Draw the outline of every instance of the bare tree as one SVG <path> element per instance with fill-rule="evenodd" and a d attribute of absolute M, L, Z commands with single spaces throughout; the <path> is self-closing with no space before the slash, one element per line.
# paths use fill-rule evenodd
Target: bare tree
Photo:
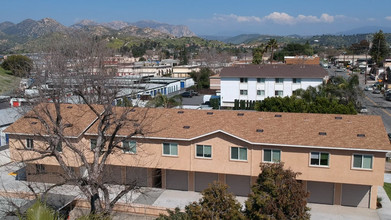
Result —
<path fill-rule="evenodd" d="M 38 95 L 30 98 L 29 102 L 32 106 L 32 110 L 24 116 L 23 125 L 18 122 L 10 130 L 18 128 L 27 132 L 36 140 L 33 147 L 26 143 L 26 136 L 20 135 L 9 136 L 15 140 L 10 142 L 11 153 L 13 158 L 27 164 L 38 164 L 43 163 L 56 164 L 60 169 L 56 171 L 48 171 L 44 174 L 57 176 L 55 183 L 45 190 L 45 193 L 56 187 L 71 183 L 76 186 L 90 202 L 92 213 L 96 212 L 108 214 L 112 211 L 114 205 L 126 194 L 131 191 L 139 188 L 137 181 L 122 183 L 117 189 L 115 195 L 111 194 L 109 182 L 104 177 L 106 170 L 109 166 L 108 161 L 121 159 L 118 152 L 126 151 L 128 146 L 122 145 L 123 141 L 135 136 L 141 137 L 148 132 L 150 122 L 154 120 L 148 116 L 148 109 L 139 110 L 135 111 L 135 107 L 118 107 L 112 106 L 120 91 L 120 87 L 115 79 L 115 67 L 110 65 L 110 58 L 114 54 L 106 45 L 106 41 L 101 38 L 79 35 L 69 36 L 63 41 L 48 42 L 43 50 L 41 62 L 35 66 L 35 84 Z M 94 139 L 94 146 L 90 147 L 90 143 L 81 135 L 74 131 L 85 132 L 86 127 L 90 129 L 90 134 Z M 82 105 L 71 105 L 63 103 L 82 103 Z M 93 124 L 85 126 L 86 122 Z M 81 168 L 76 171 L 74 167 Z"/>

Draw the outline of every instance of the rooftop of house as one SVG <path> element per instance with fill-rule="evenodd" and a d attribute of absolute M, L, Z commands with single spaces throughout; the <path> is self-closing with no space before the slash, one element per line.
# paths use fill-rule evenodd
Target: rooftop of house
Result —
<path fill-rule="evenodd" d="M 346 115 L 326 114 L 292 113 L 259 112 L 253 111 L 171 109 L 157 108 L 135 108 L 127 112 L 128 120 L 118 132 L 118 136 L 126 137 L 137 129 L 139 134 L 137 138 L 161 139 L 168 141 L 191 141 L 218 133 L 229 136 L 247 143 L 268 146 L 277 146 L 300 147 L 328 149 L 342 149 L 368 151 L 377 151 L 386 152 L 391 151 L 391 145 L 388 139 L 387 134 L 380 116 L 366 115 Z M 89 128 L 88 127 L 96 118 L 87 105 L 63 105 L 61 109 L 65 119 L 74 126 L 69 129 L 69 135 L 76 135 L 87 129 L 85 135 L 97 135 L 97 122 Z M 38 132 L 40 125 L 31 125 L 32 119 L 24 116 L 8 128 L 6 132 L 20 134 L 24 133 L 33 134 Z M 126 109 L 121 107 L 114 107 L 115 116 L 119 118 Z"/>
<path fill-rule="evenodd" d="M 231 67 L 224 67 L 220 74 L 221 78 L 235 77 L 272 78 L 323 78 L 328 75 L 327 71 L 318 65 L 297 65 L 275 64 L 267 64 L 257 65 L 252 64 L 248 65 L 238 65 Z"/>

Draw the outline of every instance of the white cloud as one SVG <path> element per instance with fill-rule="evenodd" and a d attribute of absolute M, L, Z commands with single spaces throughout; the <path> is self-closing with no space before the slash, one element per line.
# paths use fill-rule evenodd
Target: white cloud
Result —
<path fill-rule="evenodd" d="M 385 18 L 386 20 L 390 20 L 391 22 L 391 16 L 386 16 Z"/>
<path fill-rule="evenodd" d="M 271 20 L 272 21 L 279 24 L 294 24 L 296 19 L 288 14 L 283 12 L 282 13 L 278 12 L 274 12 L 264 17 L 263 19 L 267 20 Z"/>
<path fill-rule="evenodd" d="M 307 23 L 330 23 L 334 22 L 334 16 L 329 15 L 325 13 L 323 14 L 319 17 L 311 15 L 299 15 L 296 17 L 294 17 L 286 13 L 282 12 L 274 12 L 264 17 L 263 20 L 269 20 L 279 24 L 286 24 Z"/>
<path fill-rule="evenodd" d="M 221 15 L 215 14 L 213 18 L 214 19 L 220 21 L 232 21 L 232 20 L 240 23 L 243 22 L 261 22 L 261 18 L 254 16 L 241 16 L 233 14 L 225 15 Z"/>

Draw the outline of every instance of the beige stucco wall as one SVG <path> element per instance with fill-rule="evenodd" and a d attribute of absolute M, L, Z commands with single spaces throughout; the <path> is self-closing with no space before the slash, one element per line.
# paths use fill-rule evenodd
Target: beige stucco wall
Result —
<path fill-rule="evenodd" d="M 162 140 L 135 139 L 137 142 L 137 154 L 132 154 L 124 153 L 119 150 L 110 155 L 107 162 L 112 165 L 141 167 L 191 171 L 198 172 L 211 172 L 215 173 L 240 175 L 257 176 L 260 171 L 259 165 L 262 161 L 263 149 L 272 149 L 266 146 L 252 145 L 221 133 L 191 141 L 170 141 L 178 144 L 178 156 L 166 156 L 162 155 Z M 352 157 L 353 153 L 361 153 L 347 150 L 319 150 L 330 153 L 329 167 L 314 167 L 309 165 L 310 155 L 310 151 L 320 151 L 307 148 L 279 147 L 272 147 L 274 149 L 281 149 L 281 160 L 285 163 L 285 167 L 301 173 L 297 178 L 302 180 L 341 183 L 369 185 L 383 185 L 383 178 L 385 162 L 385 153 L 380 153 L 362 152 L 373 155 L 373 170 L 362 170 L 352 169 Z M 247 161 L 238 161 L 230 160 L 230 146 L 244 147 L 248 148 Z M 31 154 L 15 150 L 16 147 L 21 147 L 21 142 L 11 136 L 10 141 L 11 156 L 15 160 L 26 159 Z M 212 145 L 212 159 L 198 158 L 195 156 L 196 144 Z M 69 165 L 76 167 L 81 166 L 80 159 L 63 144 L 63 156 Z M 92 162 L 92 153 L 89 148 L 90 144 L 89 139 L 82 138 L 76 144 Z M 37 162 L 38 163 L 55 165 L 58 163 L 53 159 L 48 158 Z M 35 146 L 39 146 L 39 141 L 35 141 Z"/>

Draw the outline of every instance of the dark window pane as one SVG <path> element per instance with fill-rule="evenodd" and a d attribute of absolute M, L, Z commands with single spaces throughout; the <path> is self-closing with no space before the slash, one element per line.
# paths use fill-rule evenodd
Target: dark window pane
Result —
<path fill-rule="evenodd" d="M 236 147 L 231 147 L 231 159 L 239 159 L 238 154 L 238 148 Z"/>
<path fill-rule="evenodd" d="M 362 155 L 354 155 L 353 167 L 356 168 L 362 168 Z"/>
<path fill-rule="evenodd" d="M 240 160 L 247 160 L 247 148 L 240 148 Z"/>
<path fill-rule="evenodd" d="M 211 153 L 212 149 L 211 151 L 211 146 L 204 146 L 204 157 L 212 158 L 211 157 L 212 151 Z"/>
<path fill-rule="evenodd" d="M 327 153 L 321 153 L 320 164 L 321 165 L 326 166 L 330 165 L 328 163 L 329 158 L 329 154 Z"/>
<path fill-rule="evenodd" d="M 197 150 L 196 155 L 198 157 L 203 157 L 203 145 L 197 145 L 197 147 L 196 152 Z"/>
<path fill-rule="evenodd" d="M 163 143 L 163 154 L 169 155 L 170 153 L 170 144 L 166 143 Z"/>
<path fill-rule="evenodd" d="M 264 161 L 269 162 L 273 161 L 271 159 L 271 150 L 264 150 Z"/>

